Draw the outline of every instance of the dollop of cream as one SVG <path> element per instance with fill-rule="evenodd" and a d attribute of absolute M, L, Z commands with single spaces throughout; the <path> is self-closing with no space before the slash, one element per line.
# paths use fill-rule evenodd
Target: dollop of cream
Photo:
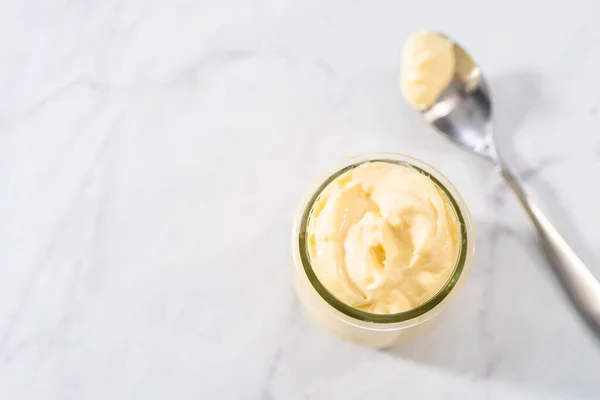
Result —
<path fill-rule="evenodd" d="M 313 270 L 322 284 L 339 300 L 357 309 L 380 314 L 392 314 L 415 308 L 432 298 L 447 282 L 457 262 L 461 238 L 459 225 L 449 200 L 430 178 L 412 167 L 383 161 L 364 163 L 340 175 L 324 189 L 314 205 L 307 229 L 309 254 Z"/>
<path fill-rule="evenodd" d="M 448 86 L 456 70 L 456 59 L 454 49 L 454 42 L 434 32 L 419 32 L 411 35 L 407 40 L 402 51 L 401 72 L 401 93 L 414 108 L 421 110 L 431 107 L 439 97 L 444 89 Z"/>

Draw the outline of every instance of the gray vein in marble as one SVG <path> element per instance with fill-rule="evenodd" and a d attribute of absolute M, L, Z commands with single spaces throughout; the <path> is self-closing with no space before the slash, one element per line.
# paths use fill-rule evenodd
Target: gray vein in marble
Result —
<path fill-rule="evenodd" d="M 85 88 L 91 91 L 101 93 L 106 93 L 111 90 L 111 86 L 107 83 L 101 82 L 91 78 L 85 77 L 80 77 L 69 81 L 66 83 L 52 90 L 51 92 L 36 100 L 22 112 L 15 115 L 11 118 L 4 119 L 0 119 L 0 135 L 5 134 L 10 134 L 12 126 L 17 123 L 33 116 L 50 104 L 57 101 L 71 92 L 80 88 Z"/>
<path fill-rule="evenodd" d="M 222 67 L 225 65 L 259 57 L 270 57 L 283 60 L 292 66 L 305 59 L 318 70 L 326 76 L 331 77 L 335 75 L 335 71 L 327 60 L 320 57 L 301 57 L 286 50 L 281 49 L 261 51 L 253 49 L 222 49 L 220 50 L 214 50 L 202 56 L 174 77 L 166 81 L 167 86 L 173 85 L 177 86 L 182 85 L 197 85 L 201 74 L 206 70 Z"/>
<path fill-rule="evenodd" d="M 40 269 L 44 266 L 44 262 L 54 249 L 59 239 L 58 233 L 65 227 L 68 221 L 68 215 L 62 217 L 52 235 L 52 239 L 37 258 L 37 260 L 31 268 L 21 294 L 16 308 L 10 317 L 9 321 L 5 330 L 0 337 L 0 351 L 6 361 L 10 361 L 12 357 L 8 350 L 6 345 L 11 336 L 12 332 L 16 329 L 22 315 L 25 311 L 27 304 L 39 275 Z M 21 348 L 18 344 L 16 347 Z"/>
<path fill-rule="evenodd" d="M 34 102 L 25 113 L 23 116 L 26 117 L 35 113 L 50 103 L 54 102 L 67 93 L 77 88 L 83 87 L 98 92 L 105 92 L 109 91 L 110 87 L 108 84 L 100 82 L 90 78 L 84 77 L 79 77 L 68 82 L 60 87 L 57 88 L 42 98 Z"/>
<path fill-rule="evenodd" d="M 267 53 L 281 58 L 287 61 L 291 65 L 297 64 L 304 60 L 315 67 L 319 71 L 325 75 L 329 77 L 333 77 L 335 75 L 335 71 L 329 62 L 321 57 L 315 56 L 300 56 L 292 52 L 282 49 L 278 49 Z"/>
<path fill-rule="evenodd" d="M 137 29 L 141 23 L 152 8 L 153 7 L 141 7 L 136 15 L 128 21 L 128 23 L 120 32 L 126 35 L 131 35 L 135 29 Z M 126 2 L 115 2 L 115 5 L 110 20 L 113 21 L 117 20 L 125 14 L 124 10 Z M 111 24 L 109 27 L 111 35 L 115 35 L 118 33 L 115 24 Z"/>
<path fill-rule="evenodd" d="M 519 175 L 523 182 L 527 182 L 530 181 L 539 175 L 546 169 L 549 167 L 561 164 L 563 161 L 561 157 L 555 156 L 551 156 L 546 158 L 545 158 L 540 161 L 535 165 L 525 169 L 521 171 Z"/>
<path fill-rule="evenodd" d="M 494 333 L 490 325 L 490 317 L 492 297 L 490 293 L 493 289 L 494 261 L 496 254 L 497 245 L 502 235 L 512 233 L 509 229 L 500 224 L 499 216 L 501 212 L 503 205 L 502 195 L 500 190 L 493 190 L 490 196 L 490 202 L 492 206 L 492 225 L 487 240 L 489 244 L 489 251 L 486 264 L 484 281 L 486 286 L 484 291 L 487 295 L 483 295 L 483 304 L 479 311 L 477 318 L 478 322 L 480 336 L 485 348 L 489 349 L 481 374 L 484 379 L 489 379 L 493 372 L 500 361 L 500 353 L 494 344 Z"/>
<path fill-rule="evenodd" d="M 263 388 L 260 400 L 270 400 L 274 398 L 271 388 L 271 382 L 276 373 L 283 355 L 285 342 L 290 331 L 296 319 L 293 317 L 299 313 L 299 306 L 297 297 L 295 295 L 291 297 L 288 315 L 288 320 L 281 333 L 278 345 L 268 367 L 266 376 L 262 385 Z"/>
<path fill-rule="evenodd" d="M 523 169 L 520 171 L 516 172 L 517 177 L 524 183 L 529 182 L 538 176 L 548 168 L 563 163 L 563 158 L 554 155 L 544 158 L 534 165 Z M 500 181 L 492 190 L 492 196 L 491 194 L 492 203 L 502 207 L 506 199 L 505 194 L 511 191 L 504 181 Z"/>
<path fill-rule="evenodd" d="M 39 278 L 41 269 L 45 264 L 45 262 L 57 245 L 61 237 L 59 233 L 64 230 L 68 223 L 71 212 L 75 204 L 92 183 L 92 179 L 108 149 L 113 133 L 122 122 L 122 116 L 118 116 L 115 120 L 112 125 L 108 130 L 100 145 L 94 158 L 79 184 L 74 196 L 65 214 L 60 218 L 52 235 L 52 239 L 39 255 L 31 267 L 22 292 L 19 298 L 16 308 L 10 317 L 9 322 L 5 330 L 0 337 L 0 355 L 4 358 L 5 362 L 10 362 L 11 359 L 30 344 L 35 342 L 35 338 L 27 338 L 13 346 L 12 352 L 9 348 L 8 342 L 12 334 L 17 327 L 22 316 L 26 312 L 28 301 L 32 294 L 36 283 Z M 81 262 L 76 262 L 76 267 L 71 274 L 71 281 L 67 289 L 69 293 L 67 300 L 72 299 L 79 280 L 80 269 L 82 268 Z M 59 328 L 68 322 L 68 311 L 67 309 L 58 324 Z M 71 301 L 67 301 L 65 306 L 72 307 Z"/>
<path fill-rule="evenodd" d="M 280 362 L 283 350 L 281 346 L 278 346 L 277 350 L 270 363 L 268 370 L 266 379 L 263 387 L 263 391 L 261 395 L 261 400 L 268 400 L 275 399 L 272 392 L 270 386 L 271 381 L 275 373 L 276 369 Z"/>
<path fill-rule="evenodd" d="M 329 76 L 334 76 L 335 72 L 333 68 L 330 63 L 326 60 L 322 58 L 314 57 L 316 58 L 313 58 L 315 64 L 318 68 L 320 70 Z"/>
<path fill-rule="evenodd" d="M 226 50 L 214 50 L 204 55 L 187 67 L 175 77 L 166 84 L 180 85 L 182 84 L 197 85 L 199 81 L 198 77 L 202 70 L 215 66 L 222 66 L 226 64 L 232 63 L 247 59 L 256 56 L 255 52 L 251 50 L 237 49 L 230 49 Z"/>

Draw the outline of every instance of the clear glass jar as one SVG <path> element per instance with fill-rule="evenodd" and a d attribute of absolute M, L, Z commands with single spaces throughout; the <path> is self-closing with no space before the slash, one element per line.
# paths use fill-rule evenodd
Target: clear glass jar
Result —
<path fill-rule="evenodd" d="M 470 271 L 474 252 L 474 240 L 473 229 L 468 209 L 458 191 L 445 176 L 431 166 L 417 159 L 400 154 L 388 153 L 370 153 L 350 158 L 325 174 L 309 191 L 301 203 L 294 222 L 292 246 L 295 264 L 295 286 L 299 297 L 307 313 L 318 323 L 328 330 L 346 339 L 357 343 L 381 348 L 392 346 L 409 333 L 415 333 L 417 326 L 422 324 L 442 311 L 462 286 Z M 461 230 L 462 243 L 454 270 L 447 282 L 431 299 L 414 309 L 396 314 L 375 314 L 356 309 L 335 298 L 319 281 L 312 268 L 308 251 L 306 247 L 306 230 L 314 205 L 324 188 L 336 178 L 347 171 L 364 163 L 373 161 L 400 164 L 414 168 L 427 175 L 439 188 L 452 206 Z"/>

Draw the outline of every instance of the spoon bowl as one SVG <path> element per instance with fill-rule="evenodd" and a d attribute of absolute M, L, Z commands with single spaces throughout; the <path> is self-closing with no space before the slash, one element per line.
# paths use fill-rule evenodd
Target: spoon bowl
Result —
<path fill-rule="evenodd" d="M 492 112 L 491 95 L 486 81 L 480 69 L 467 52 L 455 43 L 453 43 L 456 66 L 454 74 L 448 86 L 443 90 L 438 99 L 432 106 L 422 111 L 423 118 L 441 134 L 466 149 L 488 158 L 496 159 L 497 153 L 493 139 Z M 451 41 L 447 36 L 440 34 L 439 35 Z"/>

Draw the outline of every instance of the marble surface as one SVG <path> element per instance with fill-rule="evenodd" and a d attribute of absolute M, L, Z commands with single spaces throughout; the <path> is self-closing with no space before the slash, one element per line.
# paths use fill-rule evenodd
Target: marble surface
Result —
<path fill-rule="evenodd" d="M 0 398 L 5 399 L 439 399 L 591 399 L 600 397 L 600 347 L 573 313 L 540 252 L 527 217 L 488 164 L 451 146 L 429 130 L 398 94 L 398 69 L 401 44 L 411 31 L 426 28 L 446 31 L 466 46 L 486 70 L 495 96 L 496 127 L 500 148 L 538 202 L 596 274 L 600 277 L 600 245 L 598 208 L 600 159 L 600 31 L 597 27 L 598 1 L 348 1 L 53 0 L 0 1 L 0 236 Z M 445 172 L 462 192 L 472 212 L 478 241 L 475 262 L 464 289 L 428 332 L 392 350 L 378 351 L 347 344 L 318 329 L 302 314 L 293 291 L 290 234 L 295 209 L 305 188 L 324 170 L 345 157 L 369 151 L 396 151 L 419 157 Z"/>

